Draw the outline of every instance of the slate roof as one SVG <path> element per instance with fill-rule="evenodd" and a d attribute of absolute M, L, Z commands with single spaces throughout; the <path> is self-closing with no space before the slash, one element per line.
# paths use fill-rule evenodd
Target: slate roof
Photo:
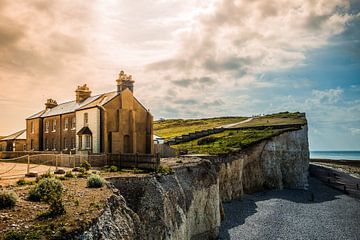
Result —
<path fill-rule="evenodd" d="M 66 102 L 59 105 L 53 108 L 44 110 L 41 111 L 28 117 L 27 119 L 32 119 L 40 117 L 48 117 L 58 115 L 75 112 L 77 110 L 85 109 L 103 105 L 105 104 L 119 94 L 116 92 L 108 92 L 110 93 L 99 94 L 101 95 L 92 96 L 88 98 L 84 101 L 80 103 L 78 103 L 75 101 Z"/>
<path fill-rule="evenodd" d="M 24 130 L 22 130 L 7 136 L 0 139 L 0 141 L 16 140 L 17 139 L 26 139 L 26 129 Z"/>

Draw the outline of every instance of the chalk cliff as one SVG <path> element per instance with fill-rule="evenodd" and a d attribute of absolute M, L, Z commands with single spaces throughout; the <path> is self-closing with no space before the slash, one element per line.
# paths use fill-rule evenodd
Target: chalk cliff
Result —
<path fill-rule="evenodd" d="M 115 194 L 109 199 L 108 203 L 100 217 L 92 224 L 90 228 L 78 237 L 82 239 L 217 239 L 222 215 L 222 201 L 230 201 L 240 197 L 245 193 L 268 189 L 288 187 L 293 188 L 307 188 L 307 182 L 309 155 L 307 133 L 307 129 L 305 125 L 301 130 L 284 133 L 280 135 L 253 145 L 240 153 L 226 157 L 194 157 L 181 159 L 182 163 L 175 164 L 180 159 L 171 159 L 167 160 L 173 167 L 174 172 L 166 175 L 158 175 L 123 177 L 116 177 L 108 179 L 119 191 L 122 196 Z"/>

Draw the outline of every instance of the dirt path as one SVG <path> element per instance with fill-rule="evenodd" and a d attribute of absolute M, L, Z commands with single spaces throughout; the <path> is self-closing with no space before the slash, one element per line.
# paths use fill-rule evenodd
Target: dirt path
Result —
<path fill-rule="evenodd" d="M 253 118 L 249 118 L 240 122 L 229 124 L 221 126 L 220 129 L 221 127 L 224 128 L 231 128 L 240 124 L 246 123 L 251 121 L 252 119 L 253 121 Z"/>
<path fill-rule="evenodd" d="M 0 184 L 1 186 L 5 186 L 16 183 L 16 181 L 20 179 L 25 177 L 25 175 L 27 172 L 27 164 L 18 163 L 14 163 L 0 162 Z M 30 164 L 30 170 L 31 172 L 35 172 L 39 174 L 42 174 L 48 171 L 52 171 L 51 172 L 55 170 L 55 166 L 39 165 L 34 164 Z M 66 171 L 71 169 L 68 168 L 61 168 L 65 170 Z"/>

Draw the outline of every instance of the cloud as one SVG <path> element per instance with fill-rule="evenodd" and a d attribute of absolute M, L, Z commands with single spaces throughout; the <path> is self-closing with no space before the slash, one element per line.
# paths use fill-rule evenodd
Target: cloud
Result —
<path fill-rule="evenodd" d="M 184 79 L 180 79 L 171 81 L 174 85 L 186 88 L 190 86 L 193 87 L 204 87 L 212 85 L 216 83 L 217 82 L 215 79 L 208 77 L 200 77 L 202 78 Z"/>
<path fill-rule="evenodd" d="M 343 90 L 339 88 L 335 88 L 337 89 L 319 90 L 313 90 L 312 93 L 313 97 L 311 101 L 312 101 L 315 103 L 328 104 L 332 104 L 336 103 L 340 100 L 342 93 L 343 95 Z"/>
<path fill-rule="evenodd" d="M 351 133 L 353 136 L 360 135 L 360 128 L 351 128 L 349 129 Z"/>

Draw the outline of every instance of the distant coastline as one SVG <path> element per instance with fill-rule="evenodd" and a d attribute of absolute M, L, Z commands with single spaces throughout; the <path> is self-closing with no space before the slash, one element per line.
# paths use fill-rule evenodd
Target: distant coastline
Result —
<path fill-rule="evenodd" d="M 360 151 L 310 151 L 310 158 L 313 159 L 320 159 L 339 160 L 359 160 L 360 162 Z"/>

